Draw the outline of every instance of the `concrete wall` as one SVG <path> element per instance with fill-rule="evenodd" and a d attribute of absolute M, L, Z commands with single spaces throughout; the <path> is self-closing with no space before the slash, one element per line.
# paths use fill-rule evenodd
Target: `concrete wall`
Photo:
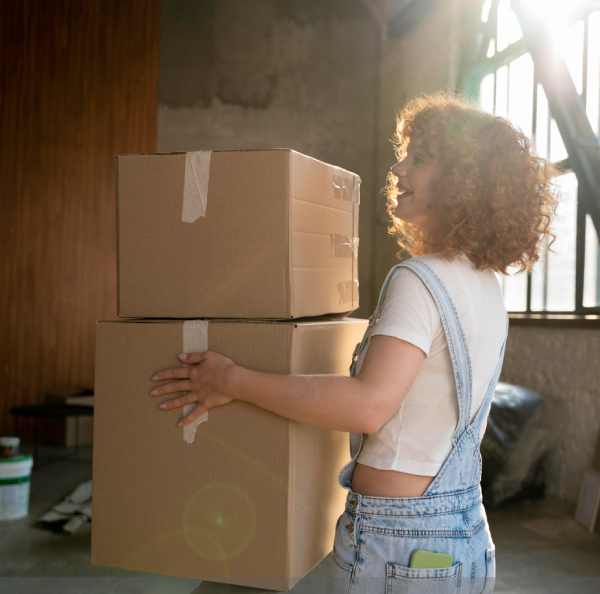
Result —
<path fill-rule="evenodd" d="M 161 19 L 161 50 L 158 129 L 158 151 L 234 148 L 290 147 L 358 173 L 363 181 L 361 189 L 359 274 L 361 306 L 355 315 L 366 318 L 371 311 L 374 214 L 375 189 L 380 181 L 375 179 L 376 130 L 379 90 L 378 67 L 381 60 L 381 27 L 368 7 L 361 2 L 305 0 L 262 0 L 258 2 L 243 0 L 206 0 L 202 2 L 183 2 L 163 0 Z"/>
<path fill-rule="evenodd" d="M 537 391 L 545 397 L 544 425 L 555 449 L 549 465 L 549 493 L 572 502 L 576 502 L 584 471 L 593 463 L 600 425 L 600 389 L 598 383 L 598 367 L 596 362 L 600 360 L 600 331 L 599 327 L 587 329 L 557 327 L 523 326 L 512 323 L 510 329 L 501 381 L 524 385 Z"/>

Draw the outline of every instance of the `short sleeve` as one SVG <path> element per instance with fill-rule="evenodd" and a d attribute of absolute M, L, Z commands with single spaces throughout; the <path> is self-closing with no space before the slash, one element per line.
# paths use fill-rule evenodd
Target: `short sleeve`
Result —
<path fill-rule="evenodd" d="M 383 335 L 395 337 L 406 341 L 418 347 L 428 356 L 435 337 L 441 331 L 441 321 L 437 307 L 430 293 L 419 277 L 408 268 L 397 268 L 389 282 L 379 316 L 372 329 L 371 335 Z"/>

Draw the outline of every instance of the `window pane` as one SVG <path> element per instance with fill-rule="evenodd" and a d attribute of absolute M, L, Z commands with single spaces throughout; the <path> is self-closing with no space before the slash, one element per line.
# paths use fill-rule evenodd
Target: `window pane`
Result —
<path fill-rule="evenodd" d="M 501 51 L 509 45 L 519 40 L 522 36 L 522 32 L 517 18 L 510 6 L 510 0 L 500 0 L 498 7 L 498 12 L 497 51 Z"/>
<path fill-rule="evenodd" d="M 496 109 L 495 114 L 501 117 L 508 117 L 508 66 L 504 66 L 496 71 L 496 104 L 495 102 Z"/>
<path fill-rule="evenodd" d="M 548 261 L 547 310 L 552 311 L 567 311 L 575 309 L 575 267 L 576 245 L 577 199 L 577 179 L 574 173 L 569 173 L 558 177 L 557 182 L 560 198 L 552 230 L 557 237 L 548 254 Z"/>
<path fill-rule="evenodd" d="M 556 36 L 560 54 L 565 62 L 578 93 L 582 94 L 583 70 L 583 52 L 584 30 L 584 21 L 580 20 L 573 24 L 568 30 L 561 34 Z"/>
<path fill-rule="evenodd" d="M 549 119 L 549 110 L 547 98 L 541 85 L 538 83 L 537 90 L 537 101 L 536 124 L 536 130 L 535 141 L 536 151 L 539 156 L 546 159 L 548 158 Z"/>
<path fill-rule="evenodd" d="M 577 199 L 577 181 L 573 172 L 557 178 L 556 183 L 560 198 L 559 204 L 552 227 L 552 231 L 557 237 L 549 252 L 545 246 L 540 251 L 540 258 L 534 265 L 532 271 L 532 286 L 531 307 L 532 311 L 569 311 L 575 309 L 575 246 Z"/>
<path fill-rule="evenodd" d="M 492 73 L 484 77 L 480 85 L 480 105 L 483 110 L 493 114 L 494 110 L 494 80 L 495 74 Z"/>
<path fill-rule="evenodd" d="M 511 266 L 508 270 L 508 275 L 502 275 L 501 279 L 502 283 L 502 289 L 505 307 L 509 311 L 526 311 L 527 293 L 527 272 L 517 272 L 518 268 Z"/>
<path fill-rule="evenodd" d="M 586 108 L 588 117 L 595 134 L 599 135 L 600 81 L 600 12 L 595 12 L 590 15 L 589 20 L 588 52 L 587 87 Z"/>
<path fill-rule="evenodd" d="M 529 139 L 532 135 L 533 104 L 534 72 L 532 57 L 527 53 L 515 60 L 510 64 L 509 77 L 509 117 L 512 123 L 516 125 Z"/>
<path fill-rule="evenodd" d="M 600 278 L 599 241 L 597 232 L 590 216 L 586 214 L 586 230 L 585 253 L 584 276 L 584 284 L 583 307 L 595 307 L 600 306 Z"/>
<path fill-rule="evenodd" d="M 547 271 L 547 254 L 546 241 L 544 241 L 543 245 L 540 249 L 540 255 L 539 259 L 534 265 L 532 271 L 532 276 L 531 281 L 532 285 L 531 302 L 531 311 L 542 311 L 546 309 L 547 296 L 545 287 L 547 283 L 545 279 Z"/>

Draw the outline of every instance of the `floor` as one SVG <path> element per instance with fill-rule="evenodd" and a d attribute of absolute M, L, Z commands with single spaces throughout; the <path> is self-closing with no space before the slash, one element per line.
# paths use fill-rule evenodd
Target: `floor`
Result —
<path fill-rule="evenodd" d="M 31 487 L 30 514 L 27 519 L 0 523 L 0 594 L 203 594 L 211 590 L 208 584 L 193 580 L 171 578 L 91 566 L 89 561 L 90 529 L 86 528 L 71 536 L 58 535 L 32 527 L 32 521 L 57 503 L 80 483 L 91 478 L 91 451 L 85 448 L 65 459 L 65 451 L 46 449 L 40 455 L 40 466 L 33 471 Z M 573 509 L 561 501 L 521 502 L 489 513 L 490 524 L 497 548 L 497 594 L 588 594 L 600 592 L 600 536 L 590 534 L 573 520 Z M 214 587 L 215 592 L 244 594 L 244 587 Z"/>

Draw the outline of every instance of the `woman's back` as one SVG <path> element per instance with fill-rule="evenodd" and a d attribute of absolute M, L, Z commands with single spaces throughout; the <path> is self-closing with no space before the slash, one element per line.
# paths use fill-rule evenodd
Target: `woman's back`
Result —
<path fill-rule="evenodd" d="M 425 285 L 410 269 L 398 268 L 393 273 L 384 296 L 378 317 L 368 336 L 381 335 L 396 337 L 419 347 L 427 356 L 399 411 L 377 432 L 369 435 L 362 448 L 353 482 L 356 491 L 377 494 L 369 484 L 377 485 L 379 495 L 412 494 L 413 484 L 406 484 L 399 472 L 428 477 L 435 476 L 451 448 L 451 439 L 458 420 L 457 394 L 448 345 L 437 306 Z M 477 270 L 466 256 L 460 256 L 450 261 L 430 255 L 416 258 L 429 266 L 438 276 L 456 309 L 465 337 L 472 375 L 471 418 L 478 410 L 496 366 L 506 330 L 506 313 L 498 280 L 494 272 Z M 430 481 L 422 480 L 414 485 L 416 495 L 426 488 Z M 359 370 L 368 347 L 361 354 L 357 366 Z M 371 469 L 397 472 L 377 473 Z"/>

